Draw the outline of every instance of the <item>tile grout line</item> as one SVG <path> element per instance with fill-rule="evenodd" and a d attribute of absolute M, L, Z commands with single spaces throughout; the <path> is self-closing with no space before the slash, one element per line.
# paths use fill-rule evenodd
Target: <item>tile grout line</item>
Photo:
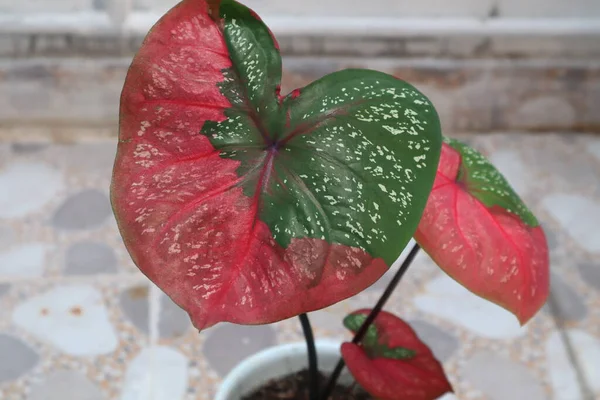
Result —
<path fill-rule="evenodd" d="M 151 283 L 150 288 L 148 300 L 149 302 L 149 336 L 150 346 L 156 346 L 159 341 L 159 330 L 160 308 L 160 289 L 155 285 Z"/>
<path fill-rule="evenodd" d="M 558 328 L 559 334 L 566 351 L 569 361 L 575 372 L 576 377 L 582 399 L 587 400 L 594 400 L 594 395 L 592 390 L 588 383 L 578 359 L 576 352 L 569 336 L 559 316 L 557 303 L 552 292 L 550 292 L 548 302 L 555 324 Z"/>
<path fill-rule="evenodd" d="M 161 307 L 160 300 L 160 289 L 152 283 L 150 283 L 150 287 L 148 299 L 149 305 L 149 345 L 150 349 L 154 349 L 158 345 L 159 339 L 159 333 L 160 307 Z M 157 368 L 158 366 L 155 352 L 151 351 L 151 365 L 149 366 L 151 379 L 150 380 L 150 385 L 153 385 L 153 382 L 156 382 L 156 376 L 158 372 Z M 150 400 L 155 400 L 155 392 L 152 387 L 149 392 L 150 394 Z"/>

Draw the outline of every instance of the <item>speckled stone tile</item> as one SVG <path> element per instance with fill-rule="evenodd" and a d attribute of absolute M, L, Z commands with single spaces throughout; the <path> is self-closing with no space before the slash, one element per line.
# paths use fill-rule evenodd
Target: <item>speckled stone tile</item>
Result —
<path fill-rule="evenodd" d="M 187 368 L 187 380 L 178 384 L 175 391 L 183 394 L 176 399 L 186 400 L 212 400 L 218 388 L 218 386 L 222 378 L 218 371 L 221 365 L 212 366 L 210 361 L 214 361 L 210 354 L 205 354 L 206 342 L 210 339 L 211 331 L 222 327 L 213 327 L 201 333 L 193 329 L 188 330 L 184 335 L 169 339 L 165 338 L 161 339 L 157 339 L 157 345 L 170 349 L 182 355 L 188 361 Z M 230 346 L 235 346 L 235 343 L 230 343 L 224 348 L 223 357 L 227 357 Z M 158 400 L 168 400 L 172 397 L 162 397 Z M 238 360 L 244 356 L 242 354 Z"/>
<path fill-rule="evenodd" d="M 71 398 L 95 400 L 119 398 L 125 378 L 126 366 L 148 342 L 148 338 L 127 321 L 118 302 L 118 293 L 137 282 L 124 279 L 104 283 L 90 282 L 57 281 L 52 283 L 40 281 L 20 282 L 13 285 L 10 291 L 0 299 L 0 306 L 4 312 L 0 314 L 0 347 L 3 355 L 0 359 L 0 398 L 8 400 L 52 400 L 64 399 L 64 382 L 70 382 Z M 75 394 L 72 390 L 82 390 Z M 8 354 L 15 357 L 3 357 Z"/>
<path fill-rule="evenodd" d="M 27 177 L 43 189 L 38 199 L 24 201 L 36 185 L 25 185 L 22 194 L 0 200 L 0 267 L 0 347 L 21 360 L 8 366 L 0 361 L 0 398 L 10 400 L 63 400 L 65 385 L 89 394 L 85 400 L 146 400 L 149 395 L 142 382 L 146 379 L 155 380 L 154 400 L 211 400 L 224 376 L 242 359 L 275 344 L 302 341 L 302 332 L 297 317 L 268 326 L 248 327 L 220 324 L 200 333 L 193 328 L 186 314 L 138 271 L 127 254 L 106 201 L 115 149 L 111 140 L 93 140 L 70 144 L 26 143 L 0 143 L 0 190 L 14 190 L 15 180 Z M 596 237 L 600 223 L 597 208 L 600 202 L 600 140 L 586 135 L 549 135 L 505 134 L 458 136 L 488 155 L 506 175 L 540 219 L 550 242 L 552 266 L 552 302 L 523 328 L 511 314 L 471 294 L 444 274 L 424 253 L 419 254 L 385 309 L 407 319 L 443 362 L 459 400 L 528 399 L 577 400 L 600 397 L 600 265 Z M 382 279 L 360 294 L 335 305 L 309 314 L 318 339 L 351 340 L 341 322 L 345 315 L 358 309 L 372 307 L 398 268 L 397 262 Z M 76 339 L 83 332 L 102 335 L 102 340 Z M 64 322 L 92 319 L 84 328 Z M 83 204 L 95 204 L 94 210 L 87 212 Z M 55 306 L 65 315 L 52 315 Z M 54 317 L 57 325 L 44 325 Z M 165 363 L 150 363 L 151 358 Z"/>
<path fill-rule="evenodd" d="M 10 247 L 44 243 L 50 247 L 44 255 L 42 277 L 52 277 L 64 275 L 111 274 L 122 272 L 137 274 L 137 270 L 123 245 L 112 213 L 108 196 L 113 164 L 117 146 L 110 140 L 90 140 L 72 144 L 24 143 L 2 144 L 4 149 L 0 164 L 0 190 L 11 195 L 7 197 L 0 196 L 0 253 Z M 89 252 L 88 259 L 81 258 Z M 28 181 L 24 186 L 21 181 Z"/>

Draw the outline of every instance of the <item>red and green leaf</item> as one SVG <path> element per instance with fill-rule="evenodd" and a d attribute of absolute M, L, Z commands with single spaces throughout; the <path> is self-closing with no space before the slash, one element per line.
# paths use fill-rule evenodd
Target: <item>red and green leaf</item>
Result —
<path fill-rule="evenodd" d="M 342 353 L 344 360 L 352 374 L 359 384 L 374 397 L 381 400 L 432 400 L 453 391 L 441 364 L 436 360 L 428 346 L 421 341 L 411 327 L 401 319 L 389 313 L 382 311 L 371 326 L 361 345 L 346 342 L 342 346 Z M 355 333 L 365 320 L 371 310 L 359 310 L 349 315 L 343 322 L 346 327 Z"/>
<path fill-rule="evenodd" d="M 523 325 L 536 314 L 546 301 L 549 291 L 549 256 L 545 235 L 537 220 L 495 167 L 478 152 L 455 140 L 447 139 L 442 148 L 442 153 L 434 186 L 415 238 L 421 246 L 443 270 L 472 292 L 513 312 Z"/>
<path fill-rule="evenodd" d="M 112 203 L 124 241 L 136 265 L 188 313 L 199 330 L 221 321 L 248 324 L 270 323 L 330 305 L 353 295 L 375 282 L 397 258 L 417 227 L 434 179 L 442 141 L 438 117 L 431 103 L 412 86 L 383 73 L 365 70 L 348 70 L 332 74 L 286 96 L 280 96 L 281 58 L 271 32 L 251 10 L 232 0 L 211 1 L 219 6 L 218 19 L 204 0 L 185 0 L 163 17 L 147 36 L 128 73 L 122 96 L 119 146 L 111 190 Z"/>

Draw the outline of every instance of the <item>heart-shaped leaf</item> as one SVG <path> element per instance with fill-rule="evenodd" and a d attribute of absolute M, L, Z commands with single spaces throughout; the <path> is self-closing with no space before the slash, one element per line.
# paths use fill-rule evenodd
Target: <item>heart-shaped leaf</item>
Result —
<path fill-rule="evenodd" d="M 523 325 L 534 316 L 546 301 L 549 291 L 549 256 L 545 235 L 537 220 L 494 166 L 475 150 L 455 140 L 447 139 L 443 146 L 438 171 L 428 203 L 415 237 L 421 246 L 443 270 L 472 292 L 501 306 L 515 314 Z"/>
<path fill-rule="evenodd" d="M 272 34 L 253 12 L 233 0 L 222 0 L 216 21 L 204 0 L 185 0 L 164 16 L 150 32 L 129 71 L 122 96 L 119 146 L 112 182 L 112 202 L 124 241 L 136 265 L 189 314 L 199 330 L 221 321 L 248 324 L 268 323 L 323 308 L 357 293 L 376 281 L 397 258 L 417 227 L 434 179 L 442 142 L 437 114 L 429 101 L 413 87 L 384 73 L 365 70 L 350 70 L 334 73 L 284 97 L 280 96 L 281 58 Z"/>
<path fill-rule="evenodd" d="M 392 314 L 382 311 L 377 317 L 370 331 L 371 338 L 358 345 L 351 343 L 343 343 L 342 348 L 342 353 L 344 360 L 352 374 L 359 384 L 374 397 L 381 400 L 432 400 L 453 391 L 441 364 L 436 360 L 428 346 L 421 341 L 411 327 L 405 322 Z M 362 324 L 371 310 L 359 310 L 349 315 L 344 321 L 345 326 L 355 333 Z"/>

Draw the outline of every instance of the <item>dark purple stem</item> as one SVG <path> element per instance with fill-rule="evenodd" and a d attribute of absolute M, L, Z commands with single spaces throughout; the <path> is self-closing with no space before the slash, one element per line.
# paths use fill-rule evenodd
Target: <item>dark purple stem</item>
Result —
<path fill-rule="evenodd" d="M 318 361 L 313 332 L 307 313 L 299 315 L 307 347 L 309 370 L 309 400 L 318 400 L 319 390 L 319 380 Z"/>

